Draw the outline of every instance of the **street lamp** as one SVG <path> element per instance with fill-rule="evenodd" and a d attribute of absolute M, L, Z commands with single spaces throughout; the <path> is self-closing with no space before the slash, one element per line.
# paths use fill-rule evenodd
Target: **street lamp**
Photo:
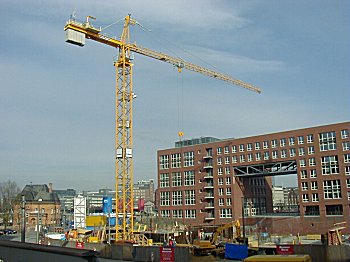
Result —
<path fill-rule="evenodd" d="M 25 235 L 26 225 L 25 208 L 26 203 L 25 202 L 25 195 L 20 196 L 22 197 L 21 204 L 21 212 L 22 210 L 21 215 L 22 215 L 21 218 L 21 242 L 25 242 Z"/>
<path fill-rule="evenodd" d="M 38 204 L 37 219 L 37 230 L 36 241 L 37 239 L 36 243 L 39 244 L 39 232 L 41 224 L 41 217 L 40 204 L 42 201 L 41 197 L 39 200 L 38 198 Z"/>

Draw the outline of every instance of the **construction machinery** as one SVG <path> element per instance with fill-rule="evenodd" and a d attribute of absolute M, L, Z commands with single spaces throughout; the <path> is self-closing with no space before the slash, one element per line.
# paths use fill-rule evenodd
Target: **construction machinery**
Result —
<path fill-rule="evenodd" d="M 115 148 L 116 156 L 115 165 L 116 213 L 121 222 L 116 224 L 116 239 L 129 240 L 133 232 L 134 225 L 133 200 L 133 106 L 132 108 L 133 99 L 137 96 L 133 93 L 132 70 L 133 66 L 132 61 L 134 53 L 142 55 L 168 63 L 178 68 L 179 73 L 183 68 L 192 71 L 239 86 L 258 93 L 262 92 L 259 88 L 221 73 L 190 63 L 180 58 L 173 57 L 163 53 L 139 46 L 134 43 L 130 43 L 130 36 L 129 27 L 135 25 L 140 25 L 137 21 L 129 15 L 125 17 L 123 30 L 120 39 L 110 37 L 102 33 L 100 28 L 93 26 L 90 21 L 96 19 L 91 16 L 87 16 L 86 21 L 82 23 L 77 21 L 74 13 L 66 23 L 64 28 L 66 36 L 66 42 L 80 46 L 85 46 L 85 39 L 90 39 L 109 46 L 119 49 L 118 59 L 114 64 L 116 71 L 116 85 L 115 90 L 116 94 L 115 135 Z"/>
<path fill-rule="evenodd" d="M 242 243 L 242 239 L 241 235 L 240 224 L 239 220 L 236 220 L 223 225 L 218 227 L 210 239 L 207 240 L 199 239 L 194 240 L 193 245 L 193 253 L 196 255 L 203 255 L 207 254 L 212 253 L 218 254 L 222 249 L 223 251 L 223 246 L 218 244 L 219 237 L 222 236 L 223 232 L 230 229 L 235 229 L 235 233 L 233 236 L 232 242 L 235 243 L 239 242 Z"/>

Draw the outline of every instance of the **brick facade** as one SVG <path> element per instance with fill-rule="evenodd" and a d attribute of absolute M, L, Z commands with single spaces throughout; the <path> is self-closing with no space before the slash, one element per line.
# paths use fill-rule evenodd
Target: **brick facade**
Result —
<path fill-rule="evenodd" d="M 242 205 L 243 201 L 245 215 L 251 223 L 256 223 L 264 217 L 273 212 L 272 207 L 272 175 L 295 174 L 298 182 L 299 206 L 300 213 L 294 219 L 304 231 L 313 233 L 323 231 L 333 227 L 334 222 L 350 221 L 349 205 L 350 201 L 350 143 L 349 136 L 350 122 L 334 124 L 243 138 L 221 140 L 208 138 L 203 138 L 178 142 L 174 148 L 159 150 L 157 154 L 158 164 L 158 179 L 157 204 L 160 216 L 182 221 L 188 225 L 220 225 L 236 219 L 242 219 Z M 274 231 L 282 230 L 284 226 L 279 226 L 278 219 L 269 219 L 274 222 Z M 348 227 L 345 232 L 350 232 Z"/>

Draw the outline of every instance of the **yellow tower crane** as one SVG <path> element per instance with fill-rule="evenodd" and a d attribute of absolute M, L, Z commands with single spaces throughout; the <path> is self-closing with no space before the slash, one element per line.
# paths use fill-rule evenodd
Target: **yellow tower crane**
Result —
<path fill-rule="evenodd" d="M 67 22 L 64 28 L 65 32 L 66 42 L 81 46 L 85 46 L 85 39 L 90 39 L 119 49 L 119 54 L 118 59 L 114 64 L 116 71 L 116 97 L 115 150 L 116 154 L 115 169 L 115 175 L 116 183 L 115 187 L 116 193 L 116 218 L 122 220 L 120 224 L 116 223 L 116 239 L 128 240 L 132 237 L 134 224 L 133 217 L 133 154 L 132 150 L 133 146 L 132 125 L 132 103 L 135 96 L 132 89 L 132 53 L 136 53 L 150 57 L 173 65 L 181 72 L 182 68 L 237 85 L 255 92 L 262 93 L 259 88 L 224 74 L 187 62 L 180 58 L 173 57 L 147 48 L 142 47 L 130 42 L 129 26 L 138 24 L 138 22 L 129 15 L 125 17 L 123 31 L 120 39 L 112 38 L 101 33 L 101 28 L 97 28 L 92 25 L 89 20 L 95 18 L 91 16 L 87 16 L 85 23 L 77 22 L 74 15 Z"/>

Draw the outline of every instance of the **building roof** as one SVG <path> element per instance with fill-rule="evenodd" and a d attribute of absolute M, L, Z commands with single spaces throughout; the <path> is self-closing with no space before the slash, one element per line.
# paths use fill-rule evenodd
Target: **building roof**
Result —
<path fill-rule="evenodd" d="M 49 202 L 58 202 L 60 201 L 57 194 L 52 192 L 46 184 L 38 185 L 34 185 L 30 184 L 32 185 L 26 185 L 23 190 L 19 193 L 18 197 L 22 197 L 20 196 L 24 194 L 26 202 L 34 202 L 39 201 L 40 198 L 42 200 L 40 201 Z"/>

